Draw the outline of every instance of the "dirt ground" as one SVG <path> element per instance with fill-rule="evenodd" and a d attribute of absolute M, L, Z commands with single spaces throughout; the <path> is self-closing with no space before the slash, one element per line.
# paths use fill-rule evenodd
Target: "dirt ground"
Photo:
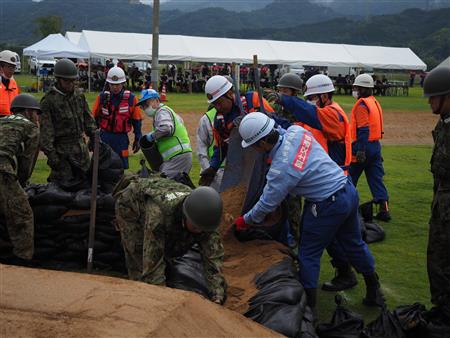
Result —
<path fill-rule="evenodd" d="M 383 144 L 392 145 L 432 145 L 431 131 L 433 130 L 438 118 L 429 112 L 384 112 L 384 127 L 385 131 Z M 192 112 L 179 114 L 183 119 L 188 130 L 191 142 L 195 148 L 196 145 L 196 131 L 201 114 Z M 143 131 L 148 133 L 151 129 L 151 119 L 146 117 L 143 124 Z"/>
<path fill-rule="evenodd" d="M 110 277 L 8 266 L 0 264 L 0 337 L 191 337 L 281 337 L 278 334 L 236 313 L 215 304 L 193 293 Z"/>

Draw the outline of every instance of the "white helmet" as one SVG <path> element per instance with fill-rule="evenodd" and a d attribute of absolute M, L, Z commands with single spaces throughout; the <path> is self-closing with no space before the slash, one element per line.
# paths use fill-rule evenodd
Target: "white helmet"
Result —
<path fill-rule="evenodd" d="M 206 82 L 205 88 L 205 92 L 207 96 L 208 100 L 208 103 L 212 103 L 229 91 L 232 87 L 232 85 L 224 76 L 218 75 L 216 75 L 212 77 Z"/>
<path fill-rule="evenodd" d="M 306 91 L 304 95 L 306 97 L 311 95 L 327 93 L 332 92 L 335 90 L 332 80 L 327 76 L 322 74 L 318 74 L 313 76 L 306 82 Z"/>
<path fill-rule="evenodd" d="M 374 81 L 372 77 L 368 74 L 359 74 L 355 79 L 353 86 L 356 86 L 368 88 L 374 88 Z"/>
<path fill-rule="evenodd" d="M 243 140 L 241 144 L 243 148 L 247 148 L 269 134 L 273 130 L 275 123 L 275 121 L 264 114 L 260 112 L 255 112 L 246 115 L 242 120 L 239 126 L 239 132 Z"/>
<path fill-rule="evenodd" d="M 9 50 L 4 50 L 0 52 L 0 62 L 4 62 L 16 66 L 16 61 L 17 63 L 16 57 L 16 53 Z"/>
<path fill-rule="evenodd" d="M 124 70 L 122 68 L 115 66 L 108 71 L 106 81 L 111 84 L 120 84 L 126 82 L 126 78 Z"/>

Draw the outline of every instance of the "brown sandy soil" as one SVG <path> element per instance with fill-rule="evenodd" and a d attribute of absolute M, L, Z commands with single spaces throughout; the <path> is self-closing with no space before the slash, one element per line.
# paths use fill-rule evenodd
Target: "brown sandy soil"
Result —
<path fill-rule="evenodd" d="M 394 145 L 432 145 L 433 143 L 431 132 L 434 128 L 438 120 L 438 117 L 430 112 L 388 112 L 384 114 L 384 130 L 385 132 L 383 140 L 383 144 Z"/>
<path fill-rule="evenodd" d="M 225 249 L 224 272 L 225 278 L 228 284 L 227 300 L 225 306 L 230 309 L 244 314 L 248 307 L 248 300 L 258 292 L 254 283 L 255 276 L 259 273 L 265 272 L 268 268 L 282 260 L 286 255 L 286 248 L 278 242 L 257 240 L 242 243 L 237 240 L 232 233 L 231 226 L 236 217 L 240 215 L 241 210 L 245 197 L 245 187 L 240 186 L 229 189 L 221 194 L 224 204 L 224 214 L 222 222 L 220 226 L 220 231 Z"/>
<path fill-rule="evenodd" d="M 193 293 L 110 277 L 0 265 L 1 290 L 0 288 L 0 337 L 7 337 L 281 337 L 278 334 L 236 313 L 212 303 Z"/>

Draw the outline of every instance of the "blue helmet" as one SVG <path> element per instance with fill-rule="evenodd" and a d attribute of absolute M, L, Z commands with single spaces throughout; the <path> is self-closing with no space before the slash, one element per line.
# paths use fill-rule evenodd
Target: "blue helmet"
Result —
<path fill-rule="evenodd" d="M 153 89 L 146 89 L 141 91 L 141 97 L 137 104 L 138 105 L 142 104 L 144 102 L 149 99 L 160 99 L 158 92 Z"/>

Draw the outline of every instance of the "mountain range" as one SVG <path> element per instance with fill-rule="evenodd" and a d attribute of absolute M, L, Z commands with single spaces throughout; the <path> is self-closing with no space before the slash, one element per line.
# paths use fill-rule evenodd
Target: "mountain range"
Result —
<path fill-rule="evenodd" d="M 386 1 L 356 0 L 310 0 L 261 0 L 245 1 L 227 0 L 211 1 L 189 0 L 183 1 L 175 0 L 162 3 L 160 17 L 160 33 L 165 34 L 176 34 L 218 37 L 227 37 L 357 44 L 409 47 L 421 57 L 428 65 L 433 66 L 450 55 L 450 7 L 431 10 L 409 9 L 397 14 L 381 15 L 376 11 L 372 11 L 370 15 L 362 15 L 354 9 L 365 3 L 376 8 L 385 3 L 382 9 L 390 6 L 399 9 L 407 3 L 415 3 L 420 7 L 434 8 L 436 6 L 450 5 L 450 1 L 417 0 L 407 1 L 390 1 L 386 6 Z M 0 0 L 0 46 L 18 50 L 43 38 L 37 32 L 36 18 L 52 15 L 62 17 L 62 33 L 68 31 L 94 30 L 150 33 L 152 28 L 152 7 L 142 4 L 135 0 L 44 0 L 39 2 L 28 0 Z M 204 6 L 223 4 L 230 5 L 230 9 L 215 7 L 200 8 Z M 185 10 L 181 5 L 189 6 L 193 7 L 197 3 L 200 7 L 194 10 Z M 345 16 L 340 12 L 347 1 L 347 10 Z M 253 9 L 244 6 L 243 4 L 252 5 Z"/>

